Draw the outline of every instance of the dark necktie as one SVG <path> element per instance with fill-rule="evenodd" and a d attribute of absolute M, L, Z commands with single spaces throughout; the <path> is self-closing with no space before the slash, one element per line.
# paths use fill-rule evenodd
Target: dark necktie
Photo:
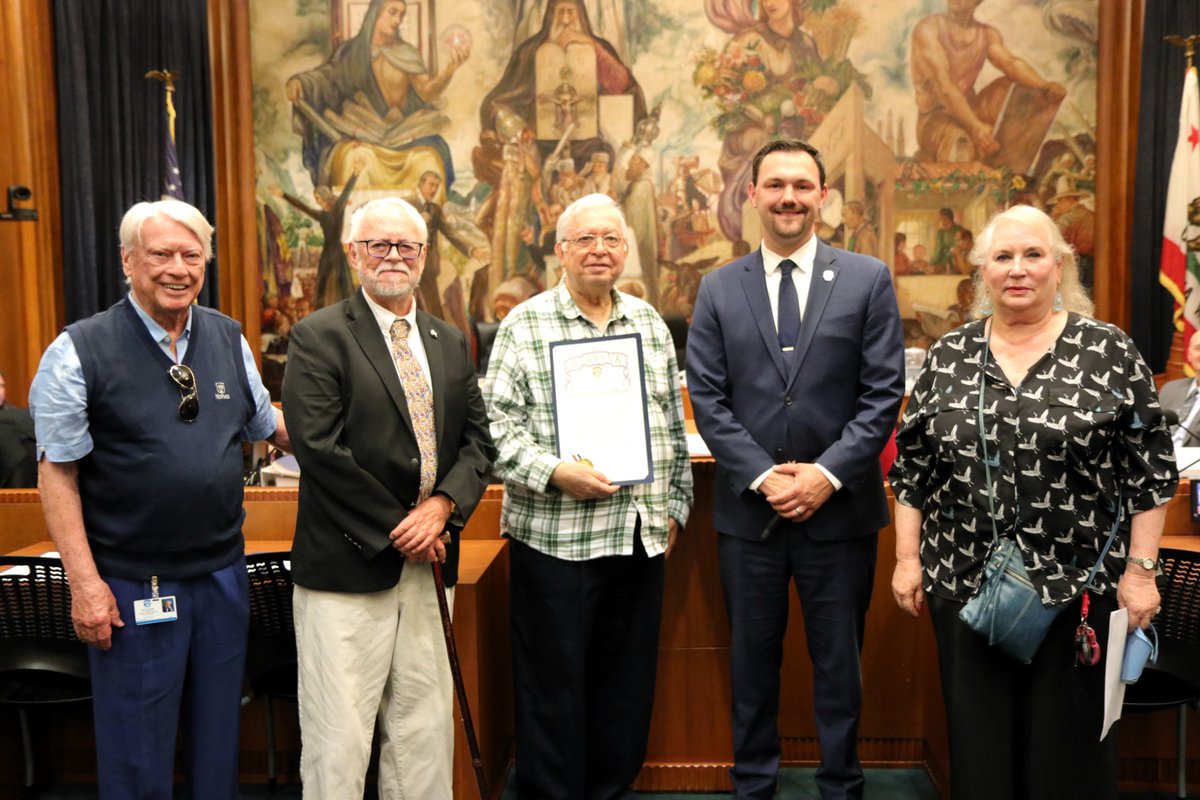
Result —
<path fill-rule="evenodd" d="M 778 298 L 778 337 L 780 345 L 784 352 L 789 352 L 793 350 L 798 340 L 801 322 L 798 297 L 792 276 L 792 272 L 796 265 L 789 259 L 785 259 L 780 263 L 781 277 Z"/>

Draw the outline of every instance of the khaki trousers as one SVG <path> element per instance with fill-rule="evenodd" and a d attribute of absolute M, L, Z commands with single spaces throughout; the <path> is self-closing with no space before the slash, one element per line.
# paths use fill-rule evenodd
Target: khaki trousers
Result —
<path fill-rule="evenodd" d="M 376 719 L 380 725 L 381 747 L 378 788 L 380 800 L 435 800 L 451 798 L 453 745 L 452 679 L 441 626 L 431 567 L 427 564 L 406 564 L 396 587 L 381 592 L 360 594 L 327 592 L 294 586 L 294 618 L 299 659 L 298 690 L 302 742 L 301 775 L 306 800 L 362 800 Z M 452 607 L 453 588 L 446 591 Z"/>

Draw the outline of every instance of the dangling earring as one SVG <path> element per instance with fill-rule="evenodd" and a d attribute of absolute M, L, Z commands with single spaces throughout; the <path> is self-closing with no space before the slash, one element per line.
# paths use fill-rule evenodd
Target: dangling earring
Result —
<path fill-rule="evenodd" d="M 1064 299 L 1061 291 L 1057 291 L 1054 298 L 1053 305 L 1053 311 L 1058 312 L 1064 310 Z"/>
<path fill-rule="evenodd" d="M 990 295 L 989 295 L 984 298 L 979 307 L 979 312 L 981 316 L 990 316 L 993 312 L 993 307 Z"/>

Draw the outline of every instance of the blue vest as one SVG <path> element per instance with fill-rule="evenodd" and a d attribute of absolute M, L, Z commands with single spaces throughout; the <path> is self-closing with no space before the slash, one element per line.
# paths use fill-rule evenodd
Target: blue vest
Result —
<path fill-rule="evenodd" d="M 80 358 L 87 389 L 88 424 L 95 448 L 79 462 L 78 476 L 85 527 L 98 570 L 103 575 L 138 580 L 159 578 L 182 579 L 210 573 L 234 562 L 243 552 L 243 459 L 240 434 L 256 412 L 241 352 L 240 326 L 235 321 L 211 309 L 193 305 L 190 338 L 184 361 L 195 374 L 200 414 L 192 424 L 179 419 L 180 390 L 167 372 L 173 363 L 154 341 L 127 297 L 104 312 L 66 327 Z"/>

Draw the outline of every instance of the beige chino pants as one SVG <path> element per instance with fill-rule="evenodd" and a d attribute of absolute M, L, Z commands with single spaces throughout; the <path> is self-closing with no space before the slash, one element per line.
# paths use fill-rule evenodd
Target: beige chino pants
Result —
<path fill-rule="evenodd" d="M 294 592 L 294 618 L 299 659 L 298 688 L 302 742 L 301 775 L 305 800 L 361 800 L 376 720 L 381 734 L 379 800 L 450 800 L 453 748 L 453 687 L 430 565 L 406 563 L 397 586 L 381 592 L 356 594 L 319 591 L 296 586 Z M 452 608 L 453 588 L 446 591 Z"/>

